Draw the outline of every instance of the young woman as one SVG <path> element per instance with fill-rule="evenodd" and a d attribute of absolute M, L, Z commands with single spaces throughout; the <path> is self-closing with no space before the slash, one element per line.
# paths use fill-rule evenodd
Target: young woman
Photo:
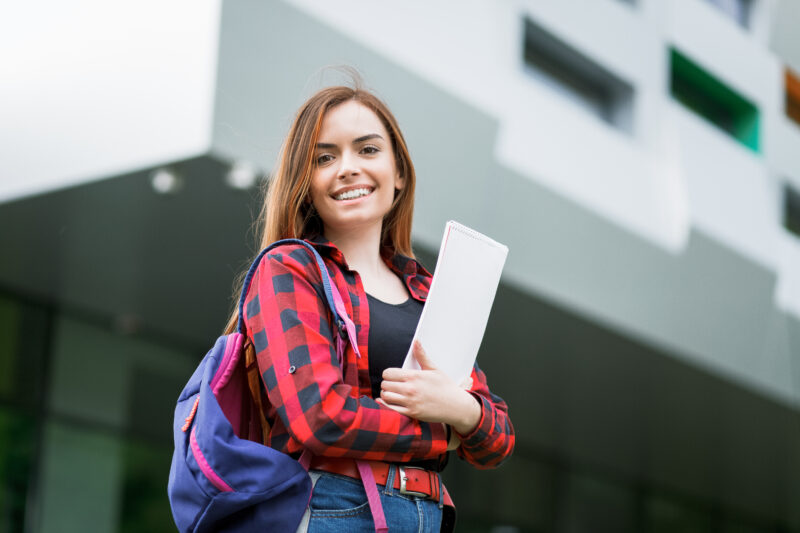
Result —
<path fill-rule="evenodd" d="M 267 418 L 272 427 L 266 444 L 296 457 L 307 448 L 313 455 L 311 474 L 316 486 L 302 527 L 312 531 L 374 531 L 373 517 L 354 460 L 369 460 L 390 531 L 437 531 L 452 520 L 443 505 L 448 500 L 439 475 L 451 450 L 478 468 L 494 468 L 511 454 L 515 437 L 504 401 L 490 392 L 483 372 L 475 365 L 469 384 L 456 384 L 431 364 L 422 346 L 414 345 L 414 354 L 423 370 L 401 370 L 431 282 L 431 274 L 414 260 L 410 242 L 415 182 L 414 167 L 394 116 L 380 100 L 366 90 L 331 86 L 314 94 L 299 110 L 285 142 L 269 187 L 260 219 L 262 248 L 281 238 L 305 239 L 319 251 L 356 327 L 359 355 L 348 345 L 341 368 L 337 361 L 331 319 L 324 297 L 321 276 L 309 251 L 300 245 L 279 246 L 263 258 L 250 285 L 245 308 L 246 331 L 253 344 L 268 397 Z"/>

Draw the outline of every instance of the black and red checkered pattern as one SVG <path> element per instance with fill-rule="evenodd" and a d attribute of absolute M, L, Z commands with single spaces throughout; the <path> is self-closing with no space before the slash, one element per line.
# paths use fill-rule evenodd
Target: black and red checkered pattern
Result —
<path fill-rule="evenodd" d="M 283 245 L 267 253 L 256 270 L 246 297 L 245 320 L 248 335 L 253 342 L 270 403 L 267 415 L 272 425 L 269 446 L 290 454 L 307 448 L 315 455 L 399 462 L 437 458 L 447 450 L 447 434 L 442 424 L 421 422 L 376 403 L 371 396 L 368 357 L 369 311 L 366 294 L 357 275 L 348 269 L 343 254 L 329 241 L 318 237 L 307 241 L 319 251 L 356 327 L 360 359 L 349 344 L 345 352 L 343 371 L 338 365 L 332 329 L 332 318 L 325 301 L 321 277 L 312 254 L 301 245 Z M 473 384 L 472 392 L 481 403 L 482 413 L 478 426 L 469 435 L 463 435 L 459 455 L 476 466 L 486 468 L 496 466 L 511 454 L 514 444 L 514 434 L 504 401 L 489 391 L 484 373 L 476 366 L 472 372 Z M 413 298 L 424 302 L 432 279 L 430 273 L 412 259 L 397 255 L 386 261 L 388 266 L 402 278 Z"/>

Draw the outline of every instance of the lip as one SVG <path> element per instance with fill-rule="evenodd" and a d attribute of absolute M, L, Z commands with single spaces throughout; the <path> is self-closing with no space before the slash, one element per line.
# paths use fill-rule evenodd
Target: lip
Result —
<path fill-rule="evenodd" d="M 348 186 L 337 190 L 329 196 L 339 202 L 346 202 L 363 199 L 367 197 L 373 193 L 376 187 L 370 185 L 364 184 L 360 184 L 356 185 Z M 336 200 L 336 196 L 349 191 L 357 189 L 367 189 L 371 192 L 365 196 L 360 197 L 351 199 L 341 200 Z"/>

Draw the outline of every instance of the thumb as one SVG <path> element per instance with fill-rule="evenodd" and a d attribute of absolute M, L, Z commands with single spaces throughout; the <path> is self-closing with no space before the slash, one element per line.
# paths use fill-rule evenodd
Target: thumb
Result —
<path fill-rule="evenodd" d="M 420 342 L 418 340 L 414 342 L 413 350 L 413 354 L 421 369 L 426 370 L 435 370 L 436 367 L 427 355 Z"/>

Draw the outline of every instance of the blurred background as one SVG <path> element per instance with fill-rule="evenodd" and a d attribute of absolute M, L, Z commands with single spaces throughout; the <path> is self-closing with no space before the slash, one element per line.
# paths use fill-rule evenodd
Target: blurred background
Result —
<path fill-rule="evenodd" d="M 460 511 L 458 532 L 800 532 L 800 31 L 800 2 L 793 0 L 537 0 L 368 2 L 293 0 L 189 0 L 121 2 L 77 0 L 0 3 L 0 532 L 173 532 L 166 494 L 174 403 L 184 383 L 227 320 L 234 280 L 256 251 L 252 226 L 263 176 L 269 173 L 295 110 L 314 90 L 349 79 L 328 65 L 352 65 L 397 114 L 419 173 L 414 235 L 417 255 L 432 270 L 445 221 L 456 219 L 510 246 L 510 254 L 479 358 L 494 391 L 507 400 L 518 436 L 515 455 L 497 471 L 479 472 L 453 459 L 444 476 Z"/>

